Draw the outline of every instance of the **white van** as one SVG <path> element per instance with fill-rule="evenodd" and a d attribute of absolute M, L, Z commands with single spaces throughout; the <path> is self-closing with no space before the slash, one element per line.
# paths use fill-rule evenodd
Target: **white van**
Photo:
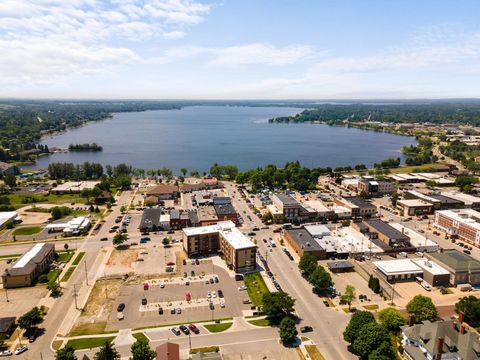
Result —
<path fill-rule="evenodd" d="M 271 247 L 276 247 L 276 245 L 273 239 L 272 241 L 271 239 L 270 243 Z"/>
<path fill-rule="evenodd" d="M 432 287 L 427 282 L 423 281 L 421 284 L 421 285 L 425 290 L 430 291 L 432 290 Z"/>

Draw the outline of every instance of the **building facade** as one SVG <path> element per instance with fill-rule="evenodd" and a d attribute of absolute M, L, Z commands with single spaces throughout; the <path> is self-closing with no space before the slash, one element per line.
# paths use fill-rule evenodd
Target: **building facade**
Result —
<path fill-rule="evenodd" d="M 444 210 L 436 211 L 435 214 L 434 226 L 444 231 L 449 235 L 457 236 L 468 243 L 476 246 L 480 246 L 480 212 L 470 209 L 462 209 L 460 210 Z"/>

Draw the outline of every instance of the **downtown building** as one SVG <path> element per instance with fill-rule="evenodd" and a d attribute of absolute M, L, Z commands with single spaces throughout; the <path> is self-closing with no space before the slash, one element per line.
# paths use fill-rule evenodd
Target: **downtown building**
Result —
<path fill-rule="evenodd" d="M 480 212 L 470 209 L 462 209 L 460 210 L 444 210 L 436 211 L 435 214 L 434 226 L 444 231 L 449 235 L 457 236 L 468 243 L 476 246 L 480 246 Z"/>
<path fill-rule="evenodd" d="M 256 269 L 256 254 L 257 248 L 255 244 L 237 228 L 232 221 L 223 221 L 213 225 L 188 228 L 183 229 L 182 241 L 184 249 L 189 257 L 193 257 L 221 253 L 229 267 L 237 272 L 250 271 Z"/>

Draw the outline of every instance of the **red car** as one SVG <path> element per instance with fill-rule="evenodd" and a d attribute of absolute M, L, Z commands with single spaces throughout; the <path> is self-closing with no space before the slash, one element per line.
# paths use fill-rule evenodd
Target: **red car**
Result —
<path fill-rule="evenodd" d="M 200 332 L 198 328 L 193 324 L 191 324 L 187 327 L 191 330 L 190 331 L 196 334 L 198 334 Z"/>
<path fill-rule="evenodd" d="M 169 266 L 173 266 L 176 264 L 173 262 L 168 262 L 167 265 Z"/>
<path fill-rule="evenodd" d="M 272 231 L 275 233 L 281 233 L 282 229 L 281 228 L 277 228 Z"/>
<path fill-rule="evenodd" d="M 196 265 L 199 265 L 200 263 L 198 259 L 195 260 Z"/>
<path fill-rule="evenodd" d="M 183 265 L 187 265 L 187 263 L 185 259 L 183 259 Z"/>

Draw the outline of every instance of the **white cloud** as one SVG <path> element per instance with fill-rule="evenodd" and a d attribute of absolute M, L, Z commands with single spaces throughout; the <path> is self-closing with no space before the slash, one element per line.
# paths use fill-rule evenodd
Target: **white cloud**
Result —
<path fill-rule="evenodd" d="M 156 38 L 177 39 L 185 35 L 187 28 L 202 21 L 210 10 L 210 5 L 200 3 L 195 0 L 111 0 L 107 1 L 85 0 L 3 0 L 0 5 L 0 85 L 22 84 L 29 85 L 54 81 L 72 75 L 98 73 L 119 65 L 141 60 L 135 43 Z"/>

